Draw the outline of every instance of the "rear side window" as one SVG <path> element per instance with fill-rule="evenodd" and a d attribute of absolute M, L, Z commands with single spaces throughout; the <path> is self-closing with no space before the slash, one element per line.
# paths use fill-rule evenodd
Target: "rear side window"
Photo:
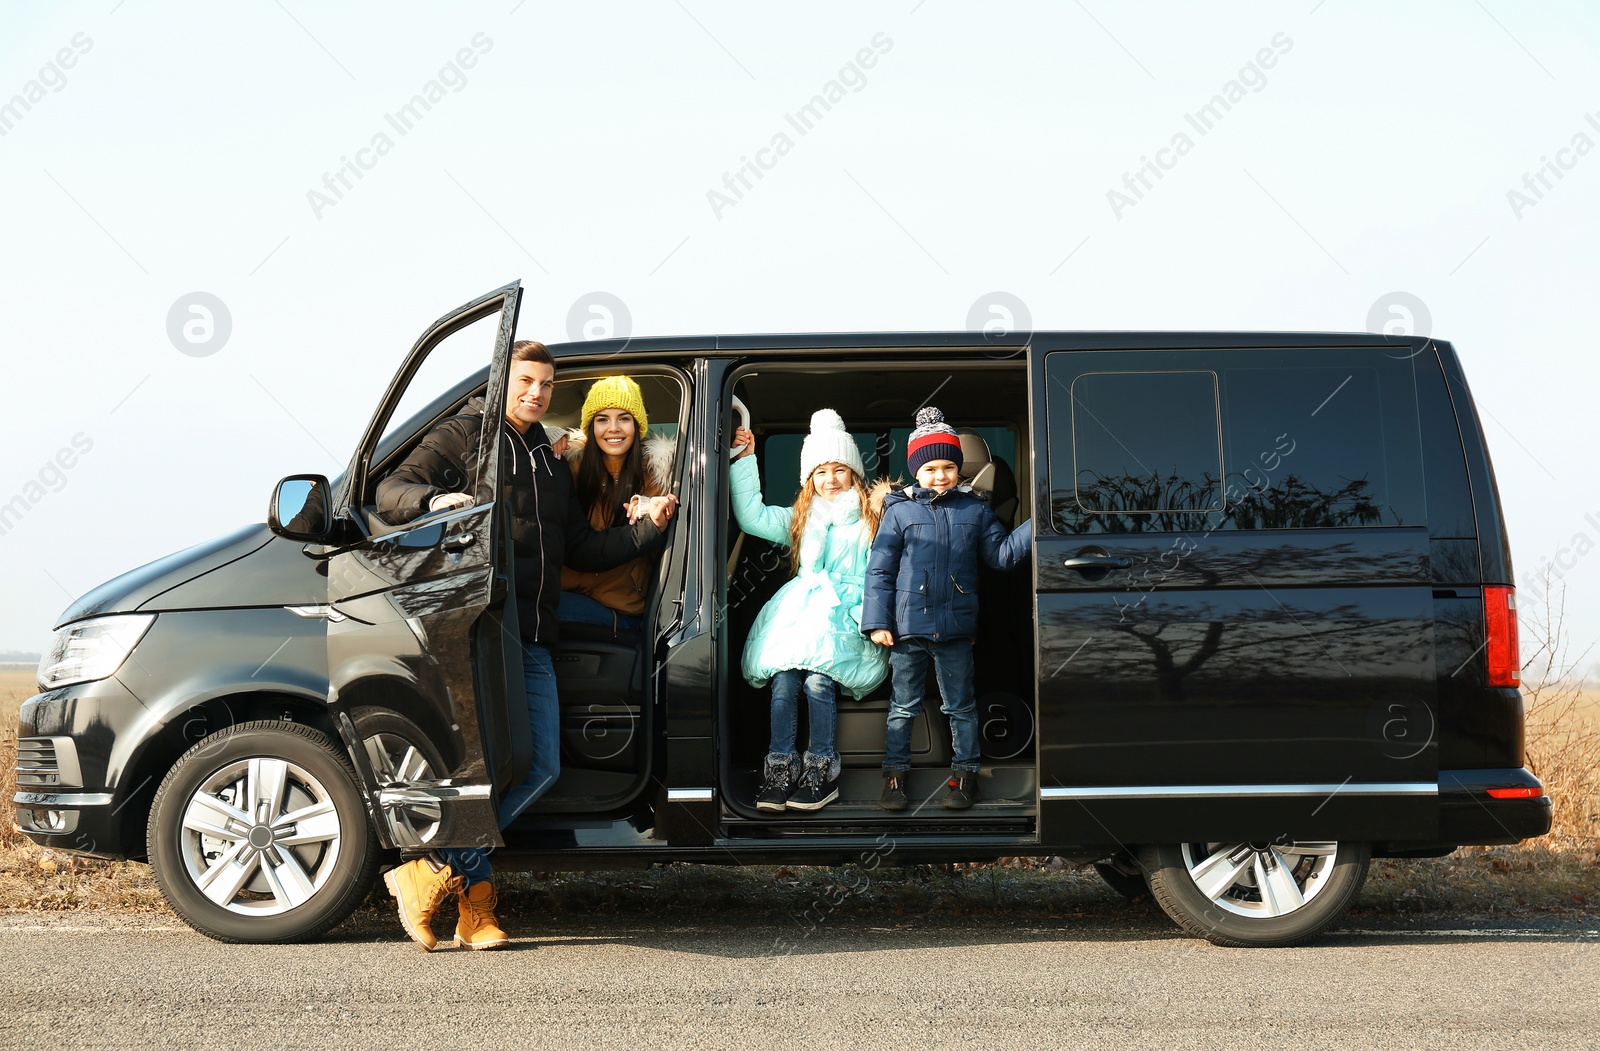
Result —
<path fill-rule="evenodd" d="M 1365 527 L 1426 524 L 1421 449 L 1412 363 L 1380 348 L 1364 349 L 1095 352 L 1060 352 L 1047 357 L 1050 476 L 1055 527 L 1069 533 Z"/>
<path fill-rule="evenodd" d="M 1077 512 L 1134 516 L 1217 512 L 1223 510 L 1223 466 L 1218 417 L 1217 377 L 1211 371 L 1089 373 L 1074 377 L 1071 386 L 1072 481 Z"/>

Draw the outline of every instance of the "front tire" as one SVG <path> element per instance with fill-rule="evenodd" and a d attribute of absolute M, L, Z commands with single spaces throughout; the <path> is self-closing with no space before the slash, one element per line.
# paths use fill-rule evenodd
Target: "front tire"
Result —
<path fill-rule="evenodd" d="M 444 777 L 448 767 L 436 744 L 411 721 L 395 712 L 371 707 L 360 707 L 351 712 L 353 722 L 379 786 L 397 782 L 428 781 Z M 393 837 L 401 847 L 424 848 L 440 834 L 445 821 L 438 801 L 408 801 L 395 804 L 385 813 Z"/>
<path fill-rule="evenodd" d="M 207 737 L 181 757 L 165 777 L 153 801 L 147 836 L 148 858 L 164 897 L 181 919 L 201 933 L 224 942 L 273 943 L 315 939 L 343 921 L 364 899 L 377 877 L 381 853 L 347 757 L 320 731 L 293 722 L 259 721 L 234 726 Z"/>
<path fill-rule="evenodd" d="M 1148 871 L 1151 894 L 1168 916 L 1187 932 L 1224 947 L 1281 947 L 1307 942 L 1340 920 L 1364 882 L 1370 858 L 1370 843 L 1317 842 L 1227 843 L 1222 842 L 1163 844 L 1146 847 L 1140 856 Z"/>

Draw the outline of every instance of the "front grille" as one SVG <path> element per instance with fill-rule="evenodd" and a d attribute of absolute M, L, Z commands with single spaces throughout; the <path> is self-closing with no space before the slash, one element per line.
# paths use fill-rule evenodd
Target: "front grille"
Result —
<path fill-rule="evenodd" d="M 81 787 L 82 781 L 74 743 L 70 738 L 60 737 L 19 738 L 16 765 L 16 784 L 19 789 L 30 788 Z"/>

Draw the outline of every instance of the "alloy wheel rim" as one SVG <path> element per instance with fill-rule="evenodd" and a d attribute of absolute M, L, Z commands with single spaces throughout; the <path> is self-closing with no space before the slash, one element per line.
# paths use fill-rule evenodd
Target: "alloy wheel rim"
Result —
<path fill-rule="evenodd" d="M 182 819 L 180 851 L 187 876 L 198 890 L 214 904 L 235 914 L 257 917 L 279 915 L 305 904 L 328 883 L 340 854 L 342 826 L 335 804 L 325 785 L 303 767 L 280 758 L 265 756 L 233 761 L 213 772 L 189 799 Z"/>
<path fill-rule="evenodd" d="M 1236 915 L 1260 919 L 1278 918 L 1300 910 L 1325 889 L 1338 847 L 1336 841 L 1259 843 L 1237 842 L 1183 843 L 1180 848 L 1188 874 L 1199 892 L 1219 908 Z"/>
<path fill-rule="evenodd" d="M 427 758 L 417 747 L 396 734 L 379 733 L 364 739 L 364 747 L 379 785 L 433 780 L 436 776 Z M 439 829 L 442 813 L 439 803 L 407 799 L 385 807 L 388 817 L 410 831 L 413 837 L 407 843 L 424 844 L 430 841 Z"/>

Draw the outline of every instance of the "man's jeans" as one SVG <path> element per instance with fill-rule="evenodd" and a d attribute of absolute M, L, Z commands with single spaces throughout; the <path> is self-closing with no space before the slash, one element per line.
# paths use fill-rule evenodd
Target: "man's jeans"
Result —
<path fill-rule="evenodd" d="M 980 769 L 979 730 L 974 685 L 973 643 L 966 638 L 938 642 L 920 638 L 898 640 L 890 651 L 889 660 L 892 678 L 892 697 L 887 721 L 884 769 L 907 770 L 910 765 L 910 738 L 912 722 L 921 711 L 926 692 L 928 664 L 933 663 L 942 697 L 941 711 L 947 715 L 951 726 L 953 749 L 952 769 L 976 772 Z"/>
<path fill-rule="evenodd" d="M 832 760 L 836 758 L 836 720 L 837 682 L 827 675 L 804 669 L 791 669 L 777 672 L 772 679 L 771 732 L 770 753 L 776 755 L 792 755 L 796 753 L 797 720 L 799 695 L 804 692 L 808 707 L 810 744 L 807 750 L 811 755 Z"/>
<path fill-rule="evenodd" d="M 533 744 L 531 764 L 525 780 L 505 794 L 497 815 L 499 828 L 504 829 L 553 785 L 559 774 L 559 706 L 556 681 L 550 651 L 543 645 L 522 642 L 526 701 Z M 492 871 L 487 848 L 444 848 L 436 852 L 459 875 L 465 876 L 469 885 L 489 879 Z"/>

